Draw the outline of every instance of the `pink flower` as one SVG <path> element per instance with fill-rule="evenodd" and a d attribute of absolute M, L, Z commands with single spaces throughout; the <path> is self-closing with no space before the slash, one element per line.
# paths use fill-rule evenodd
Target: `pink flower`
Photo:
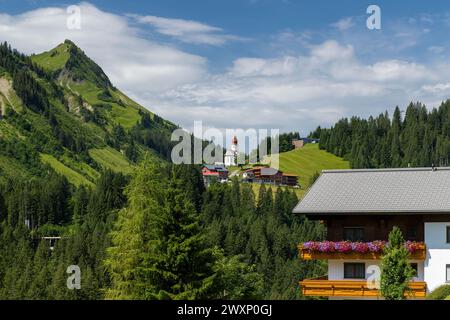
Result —
<path fill-rule="evenodd" d="M 367 253 L 369 250 L 368 245 L 367 243 L 357 242 L 352 244 L 352 248 L 354 252 L 363 253 Z"/>
<path fill-rule="evenodd" d="M 333 242 L 328 241 L 324 241 L 324 242 L 319 243 L 319 251 L 325 253 L 330 253 L 335 251 L 335 247 Z"/>
<path fill-rule="evenodd" d="M 377 253 L 381 253 L 386 245 L 386 242 L 384 241 L 376 240 L 368 243 L 368 248 L 370 252 Z"/>
<path fill-rule="evenodd" d="M 303 249 L 307 250 L 311 252 L 317 251 L 318 247 L 318 243 L 313 241 L 311 241 L 303 243 Z"/>
<path fill-rule="evenodd" d="M 385 247 L 388 246 L 388 242 L 379 240 L 374 241 L 365 243 L 363 242 L 355 242 L 343 241 L 337 242 L 327 241 L 319 242 L 311 241 L 303 243 L 302 248 L 312 253 L 314 252 L 323 253 L 330 253 L 334 252 L 345 253 L 343 254 L 354 252 L 358 253 L 363 254 L 370 252 L 375 253 L 382 253 Z M 423 248 L 423 243 L 419 242 L 407 241 L 405 244 L 405 248 L 407 248 L 408 252 L 413 253 Z"/>
<path fill-rule="evenodd" d="M 335 243 L 335 247 L 336 251 L 340 252 L 341 253 L 348 253 L 352 251 L 352 246 L 350 242 L 346 241 L 343 241 Z"/>
<path fill-rule="evenodd" d="M 413 253 L 419 250 L 423 247 L 423 243 L 412 241 L 406 241 L 405 244 L 405 246 L 409 253 Z"/>

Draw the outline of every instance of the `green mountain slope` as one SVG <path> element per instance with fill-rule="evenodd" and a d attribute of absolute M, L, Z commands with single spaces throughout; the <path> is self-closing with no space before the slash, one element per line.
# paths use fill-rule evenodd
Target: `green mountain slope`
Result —
<path fill-rule="evenodd" d="M 334 155 L 323 150 L 320 150 L 318 144 L 308 144 L 302 148 L 279 154 L 280 162 L 280 170 L 286 173 L 290 173 L 298 175 L 300 178 L 300 184 L 305 188 L 309 187 L 310 180 L 316 172 L 320 173 L 322 170 L 333 169 L 349 169 L 349 163 L 341 158 Z"/>
<path fill-rule="evenodd" d="M 296 174 L 299 178 L 299 182 L 301 186 L 301 189 L 295 189 L 297 196 L 302 198 L 310 186 L 311 179 L 316 173 L 320 173 L 322 170 L 339 169 L 349 169 L 349 162 L 323 150 L 320 150 L 318 144 L 308 144 L 302 148 L 279 154 L 279 169 L 285 173 Z M 259 186 L 256 184 L 255 190 L 259 191 Z"/>
<path fill-rule="evenodd" d="M 170 135 L 176 126 L 145 109 L 114 87 L 102 69 L 71 41 L 67 40 L 50 51 L 28 57 L 14 50 L 6 43 L 0 45 L 0 178 L 21 176 L 26 177 L 41 176 L 51 169 L 64 176 L 74 185 L 92 185 L 104 168 L 129 174 L 134 164 L 147 153 L 157 161 L 165 161 L 169 159 L 171 147 Z"/>

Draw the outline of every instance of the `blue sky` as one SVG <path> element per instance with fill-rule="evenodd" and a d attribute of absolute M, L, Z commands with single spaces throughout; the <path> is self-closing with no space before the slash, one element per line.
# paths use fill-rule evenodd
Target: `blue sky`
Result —
<path fill-rule="evenodd" d="M 102 66 L 115 84 L 146 107 L 189 129 L 195 120 L 202 120 L 206 127 L 229 128 L 278 128 L 282 131 L 296 130 L 305 134 L 318 125 L 327 126 L 344 116 L 368 116 L 392 109 L 397 105 L 404 109 L 410 101 L 420 100 L 433 108 L 450 95 L 450 50 L 449 46 L 450 8 L 448 1 L 362 1 L 229 0 L 93 1 L 79 3 L 68 1 L 0 1 L 0 39 L 9 41 L 15 47 L 27 53 L 35 53 L 50 49 L 66 38 L 72 39 L 89 55 Z M 68 30 L 66 26 L 67 15 L 66 7 L 75 4 L 81 8 L 81 30 Z M 372 3 L 381 8 L 381 30 L 370 30 L 366 28 L 367 8 Z"/>

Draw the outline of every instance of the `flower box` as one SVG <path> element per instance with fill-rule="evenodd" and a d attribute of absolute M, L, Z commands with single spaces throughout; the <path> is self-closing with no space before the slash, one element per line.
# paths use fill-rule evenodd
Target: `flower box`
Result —
<path fill-rule="evenodd" d="M 305 260 L 349 259 L 373 260 L 377 260 L 381 259 L 385 247 L 389 245 L 386 241 L 378 241 L 366 242 L 352 242 L 346 241 L 334 242 L 328 241 L 318 242 L 310 241 L 299 245 L 300 257 Z M 426 255 L 425 243 L 408 241 L 404 244 L 411 256 L 411 260 L 424 260 Z"/>

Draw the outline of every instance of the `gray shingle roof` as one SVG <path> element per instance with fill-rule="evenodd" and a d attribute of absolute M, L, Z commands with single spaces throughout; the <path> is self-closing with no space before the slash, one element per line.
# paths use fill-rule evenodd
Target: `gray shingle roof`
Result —
<path fill-rule="evenodd" d="M 351 170 L 333 170 L 323 171 L 323 173 L 303 199 L 294 209 L 293 213 L 314 214 L 326 214 L 333 213 L 337 214 L 368 213 L 450 213 L 450 168 L 438 168 L 434 171 L 430 168 L 405 169 Z"/>
<path fill-rule="evenodd" d="M 268 167 L 270 168 L 261 168 L 261 175 L 265 176 L 276 175 L 279 171 L 276 169 L 272 168 Z"/>

